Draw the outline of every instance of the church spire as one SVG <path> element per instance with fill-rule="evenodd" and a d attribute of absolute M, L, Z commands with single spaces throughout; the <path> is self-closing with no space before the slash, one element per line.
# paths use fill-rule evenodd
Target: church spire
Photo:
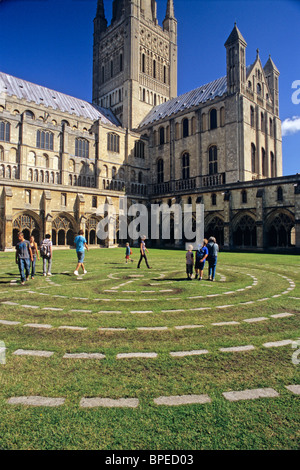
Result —
<path fill-rule="evenodd" d="M 98 0 L 97 7 L 96 16 L 94 20 L 94 31 L 97 35 L 101 32 L 106 30 L 107 26 L 107 21 L 105 15 L 104 4 L 103 0 Z"/>
<path fill-rule="evenodd" d="M 104 4 L 103 0 L 98 0 L 97 7 L 96 17 L 100 18 L 104 18 L 105 20 L 105 15 Z"/>
<path fill-rule="evenodd" d="M 175 17 L 174 8 L 174 4 L 173 0 L 168 0 L 167 4 L 166 17 L 165 19 L 174 19 Z"/>

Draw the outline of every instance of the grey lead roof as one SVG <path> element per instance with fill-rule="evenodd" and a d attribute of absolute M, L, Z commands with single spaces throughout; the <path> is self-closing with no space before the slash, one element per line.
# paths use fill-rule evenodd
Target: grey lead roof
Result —
<path fill-rule="evenodd" d="M 170 116 L 179 112 L 187 110 L 207 101 L 223 95 L 227 92 L 227 78 L 225 76 L 184 94 L 176 98 L 175 98 L 153 108 L 143 120 L 139 126 L 140 128 Z"/>
<path fill-rule="evenodd" d="M 19 99 L 23 99 L 30 103 L 33 102 L 39 105 L 41 104 L 46 107 L 51 107 L 56 110 L 70 114 L 74 114 L 79 117 L 87 118 L 92 120 L 96 120 L 100 119 L 103 123 L 118 126 L 121 124 L 120 123 L 109 109 L 102 108 L 88 102 L 50 89 L 15 77 L 2 72 L 0 72 L 0 94 L 3 93 L 9 96 L 15 96 Z"/>

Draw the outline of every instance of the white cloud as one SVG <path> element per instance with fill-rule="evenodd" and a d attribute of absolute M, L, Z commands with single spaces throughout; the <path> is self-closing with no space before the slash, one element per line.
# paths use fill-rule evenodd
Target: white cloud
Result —
<path fill-rule="evenodd" d="M 288 118 L 283 121 L 282 124 L 282 135 L 284 136 L 297 133 L 298 132 L 300 132 L 300 117 L 298 116 L 293 116 L 292 118 Z"/>

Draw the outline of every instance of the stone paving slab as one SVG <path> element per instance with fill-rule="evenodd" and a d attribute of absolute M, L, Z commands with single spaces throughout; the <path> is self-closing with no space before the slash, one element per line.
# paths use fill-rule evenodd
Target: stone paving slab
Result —
<path fill-rule="evenodd" d="M 63 308 L 48 307 L 44 307 L 44 308 L 41 309 L 43 310 L 58 311 L 63 311 Z"/>
<path fill-rule="evenodd" d="M 62 325 L 64 326 L 60 326 L 58 329 L 74 330 L 77 331 L 75 330 L 82 331 L 87 330 L 87 327 L 70 326 L 68 326 Z"/>
<path fill-rule="evenodd" d="M 168 327 L 137 327 L 137 330 L 144 331 L 164 331 L 168 330 Z"/>
<path fill-rule="evenodd" d="M 282 318 L 286 317 L 295 316 L 291 313 L 285 312 L 276 314 L 269 315 L 273 318 Z"/>
<path fill-rule="evenodd" d="M 80 402 L 80 406 L 84 408 L 99 407 L 118 407 L 137 408 L 139 404 L 139 400 L 137 399 L 125 398 L 118 399 L 102 398 L 83 398 Z"/>
<path fill-rule="evenodd" d="M 49 329 L 52 328 L 52 325 L 46 324 L 30 323 L 26 324 L 25 323 L 24 327 L 41 328 L 45 329 Z"/>
<path fill-rule="evenodd" d="M 259 389 L 246 390 L 242 391 L 238 391 L 224 392 L 223 395 L 227 400 L 232 401 L 246 400 L 253 399 L 261 398 L 278 397 L 279 395 L 274 389 L 270 388 L 257 388 Z"/>
<path fill-rule="evenodd" d="M 144 310 L 146 311 L 140 310 L 135 310 L 137 311 L 133 311 L 129 312 L 132 314 L 141 313 L 153 313 L 153 311 L 151 310 Z"/>
<path fill-rule="evenodd" d="M 253 350 L 256 348 L 252 345 L 248 345 L 244 346 L 232 347 L 222 348 L 218 349 L 222 352 L 241 352 L 246 351 Z"/>
<path fill-rule="evenodd" d="M 63 358 L 78 359 L 104 359 L 105 357 L 105 355 L 100 353 L 66 353 L 63 357 Z"/>
<path fill-rule="evenodd" d="M 97 330 L 102 331 L 128 331 L 127 328 L 110 327 L 101 327 Z"/>
<path fill-rule="evenodd" d="M 116 355 L 117 359 L 130 358 L 155 358 L 157 357 L 157 353 L 120 353 Z"/>
<path fill-rule="evenodd" d="M 114 311 L 102 310 L 97 313 L 99 313 L 108 314 L 106 313 L 110 314 L 108 313 L 120 314 L 123 312 L 118 310 L 116 310 Z"/>
<path fill-rule="evenodd" d="M 258 317 L 254 318 L 245 319 L 242 321 L 249 323 L 259 322 L 261 321 L 268 320 L 268 318 L 266 317 Z"/>
<path fill-rule="evenodd" d="M 65 400 L 64 398 L 52 398 L 37 396 L 22 396 L 20 397 L 13 397 L 7 400 L 7 404 L 18 405 L 40 406 L 55 407 L 60 406 L 64 404 Z"/>
<path fill-rule="evenodd" d="M 213 326 L 221 326 L 232 325 L 236 325 L 240 324 L 239 322 L 235 321 L 229 321 L 227 322 L 222 322 L 216 323 L 212 323 Z"/>
<path fill-rule="evenodd" d="M 300 385 L 290 385 L 285 387 L 290 391 L 295 394 L 300 395 Z"/>
<path fill-rule="evenodd" d="M 210 351 L 203 349 L 205 350 L 196 350 L 186 351 L 170 352 L 170 355 L 173 357 L 181 357 L 190 356 L 206 354 Z"/>
<path fill-rule="evenodd" d="M 0 324 L 7 325 L 16 325 L 21 323 L 17 321 L 16 321 L 0 320 Z"/>
<path fill-rule="evenodd" d="M 263 346 L 267 348 L 274 347 L 279 347 L 288 345 L 293 343 L 293 341 L 291 340 L 283 340 L 281 341 L 280 341 L 264 343 Z"/>
<path fill-rule="evenodd" d="M 204 395 L 187 395 L 177 396 L 179 395 L 173 396 L 162 396 L 155 399 L 154 398 L 154 403 L 158 405 L 175 406 L 179 405 L 196 404 L 201 404 L 210 403 L 211 401 L 210 397 L 208 395 L 202 394 Z"/>
<path fill-rule="evenodd" d="M 204 325 L 182 325 L 180 326 L 175 326 L 174 328 L 178 330 L 187 329 L 204 328 Z"/>
<path fill-rule="evenodd" d="M 50 351 L 32 350 L 28 350 L 18 349 L 12 354 L 17 355 L 26 355 L 31 356 L 46 357 L 50 357 L 55 353 Z"/>

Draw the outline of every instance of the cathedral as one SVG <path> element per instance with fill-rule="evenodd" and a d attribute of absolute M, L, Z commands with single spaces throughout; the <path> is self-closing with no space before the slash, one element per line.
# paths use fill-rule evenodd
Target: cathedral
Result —
<path fill-rule="evenodd" d="M 177 21 L 175 17 L 174 0 L 166 0 L 166 13 L 161 27 L 157 21 L 156 0 L 114 0 L 111 23 L 107 22 L 103 0 L 98 0 L 94 22 L 93 65 L 93 86 L 91 103 L 10 75 L 0 72 L 0 250 L 11 251 L 16 244 L 18 231 L 23 231 L 27 240 L 32 234 L 39 243 L 47 232 L 51 234 L 54 248 L 73 247 L 74 236 L 83 228 L 89 247 L 116 246 L 132 240 L 122 239 L 118 230 L 121 200 L 129 206 L 136 204 L 166 204 L 170 208 L 171 220 L 170 239 L 152 240 L 152 246 L 184 247 L 184 240 L 175 240 L 172 204 L 191 205 L 196 219 L 196 204 L 204 204 L 204 235 L 215 236 L 222 250 L 238 250 L 295 252 L 300 250 L 300 175 L 282 176 L 282 144 L 279 111 L 279 72 L 271 57 L 262 65 L 258 50 L 254 63 L 247 65 L 247 43 L 236 24 L 223 43 L 227 66 L 223 76 L 182 95 L 177 96 Z M 101 218 L 98 209 L 103 204 L 114 209 L 115 227 L 104 242 L 97 237 L 97 226 Z"/>

